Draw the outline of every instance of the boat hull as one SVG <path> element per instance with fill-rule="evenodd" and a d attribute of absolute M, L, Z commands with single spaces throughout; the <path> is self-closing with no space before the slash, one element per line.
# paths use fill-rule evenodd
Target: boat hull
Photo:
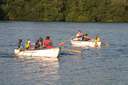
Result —
<path fill-rule="evenodd" d="M 81 41 L 71 40 L 71 42 L 72 46 L 76 47 L 80 47 L 87 48 L 85 47 L 89 48 L 87 47 L 96 48 L 100 48 L 101 46 L 101 42 L 94 43 L 96 42 L 92 41 Z"/>
<path fill-rule="evenodd" d="M 22 56 L 29 57 L 56 57 L 57 58 L 59 56 L 61 48 L 60 50 L 59 46 L 58 48 L 45 49 L 37 50 L 28 50 L 20 51 L 20 49 L 16 49 L 15 48 L 14 53 L 16 56 L 20 56 L 24 57 Z"/>

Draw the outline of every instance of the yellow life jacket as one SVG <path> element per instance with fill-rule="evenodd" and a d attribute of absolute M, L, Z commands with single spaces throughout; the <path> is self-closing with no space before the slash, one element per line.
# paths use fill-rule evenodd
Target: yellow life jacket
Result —
<path fill-rule="evenodd" d="M 98 36 L 95 41 L 98 42 L 100 42 L 100 38 Z"/>
<path fill-rule="evenodd" d="M 30 48 L 30 41 L 26 41 L 25 46 L 26 48 Z"/>
<path fill-rule="evenodd" d="M 95 39 L 95 43 L 94 47 L 98 47 L 98 42 L 100 42 L 100 37 L 98 37 Z"/>

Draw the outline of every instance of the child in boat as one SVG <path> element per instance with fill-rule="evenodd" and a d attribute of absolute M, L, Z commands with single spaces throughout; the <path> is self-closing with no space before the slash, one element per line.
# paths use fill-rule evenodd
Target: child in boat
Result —
<path fill-rule="evenodd" d="M 98 34 L 97 34 L 95 38 L 95 47 L 98 47 L 98 42 L 101 42 L 101 40 Z"/>
<path fill-rule="evenodd" d="M 40 38 L 36 41 L 35 45 L 35 49 L 38 49 L 43 48 L 43 43 L 42 45 L 43 39 L 44 38 Z"/>
<path fill-rule="evenodd" d="M 44 42 L 42 41 L 44 41 L 42 37 L 41 36 L 39 40 L 40 42 L 40 48 L 44 48 L 43 44 Z"/>
<path fill-rule="evenodd" d="M 31 43 L 30 39 L 27 39 L 25 44 L 25 48 L 28 49 L 32 48 L 31 47 Z"/>
<path fill-rule="evenodd" d="M 101 41 L 99 35 L 97 34 L 95 38 L 96 43 L 97 42 L 100 42 Z"/>
<path fill-rule="evenodd" d="M 35 44 L 35 49 L 39 49 L 40 47 L 40 41 L 38 39 Z"/>
<path fill-rule="evenodd" d="M 19 39 L 18 42 L 18 48 L 23 48 L 23 46 L 22 39 Z"/>
<path fill-rule="evenodd" d="M 46 36 L 45 41 L 44 39 L 43 44 L 44 48 L 53 48 L 52 43 L 52 39 L 51 41 L 50 36 Z"/>

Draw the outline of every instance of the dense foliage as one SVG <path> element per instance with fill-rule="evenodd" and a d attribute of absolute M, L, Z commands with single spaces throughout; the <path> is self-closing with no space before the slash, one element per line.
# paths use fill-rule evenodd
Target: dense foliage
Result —
<path fill-rule="evenodd" d="M 5 19 L 6 15 L 3 8 L 3 5 L 5 5 L 5 1 L 4 0 L 0 0 L 0 20 L 1 20 Z"/>
<path fill-rule="evenodd" d="M 87 21 L 96 22 L 128 22 L 128 0 L 5 0 L 1 0 L 0 5 L 0 19 L 2 19 L 6 17 L 10 20 L 28 20 L 45 21 L 72 21 L 83 22 Z"/>

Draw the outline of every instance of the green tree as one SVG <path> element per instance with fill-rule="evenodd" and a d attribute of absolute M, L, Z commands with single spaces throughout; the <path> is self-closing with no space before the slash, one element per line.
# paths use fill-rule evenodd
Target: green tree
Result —
<path fill-rule="evenodd" d="M 2 0 L 0 2 L 0 20 L 1 20 L 5 19 L 6 15 L 4 11 L 3 7 L 5 3 L 5 2 L 6 1 Z"/>
<path fill-rule="evenodd" d="M 69 21 L 84 22 L 88 22 L 86 21 L 93 22 L 124 22 L 122 21 L 128 22 L 128 0 L 6 0 L 6 4 L 2 5 L 0 3 L 0 13 L 1 11 L 0 17 L 2 18 L 6 15 L 9 19 L 10 20 L 28 20 L 45 21 Z"/>

